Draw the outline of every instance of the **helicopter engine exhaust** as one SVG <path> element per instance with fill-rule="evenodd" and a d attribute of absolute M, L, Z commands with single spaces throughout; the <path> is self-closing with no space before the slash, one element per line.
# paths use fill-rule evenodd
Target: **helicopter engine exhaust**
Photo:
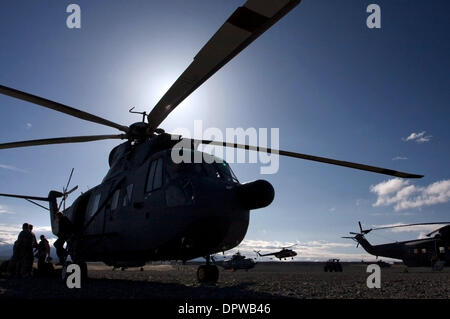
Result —
<path fill-rule="evenodd" d="M 243 208 L 251 210 L 265 207 L 271 204 L 274 198 L 275 192 L 273 187 L 268 181 L 264 180 L 256 180 L 258 181 L 250 182 L 246 183 L 239 186 L 237 190 L 237 196 Z"/>

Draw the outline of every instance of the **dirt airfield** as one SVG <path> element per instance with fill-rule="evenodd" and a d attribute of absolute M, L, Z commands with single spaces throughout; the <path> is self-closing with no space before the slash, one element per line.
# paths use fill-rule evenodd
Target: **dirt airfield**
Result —
<path fill-rule="evenodd" d="M 239 270 L 234 272 L 221 269 L 218 284 L 199 284 L 196 279 L 197 264 L 159 264 L 145 265 L 143 272 L 138 268 L 122 270 L 99 264 L 89 264 L 89 279 L 82 282 L 80 289 L 69 289 L 59 277 L 21 279 L 0 277 L 0 298 L 46 299 L 50 298 L 77 299 L 199 299 L 256 299 L 351 298 L 368 299 L 375 298 L 450 298 L 450 269 L 445 269 L 439 273 L 427 268 L 411 268 L 408 273 L 404 272 L 405 267 L 401 265 L 381 269 L 381 289 L 367 289 L 366 280 L 370 274 L 366 272 L 367 265 L 350 263 L 343 263 L 343 273 L 323 272 L 324 263 L 269 262 L 257 264 L 255 268 L 248 271 Z"/>

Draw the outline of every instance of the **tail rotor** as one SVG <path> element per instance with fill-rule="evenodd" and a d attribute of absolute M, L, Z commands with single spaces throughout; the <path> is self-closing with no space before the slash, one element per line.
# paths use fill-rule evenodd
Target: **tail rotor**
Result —
<path fill-rule="evenodd" d="M 68 192 L 68 190 L 70 183 L 74 170 L 74 168 L 72 168 L 68 181 L 65 187 L 63 187 L 62 195 L 63 193 L 63 195 L 60 203 L 58 207 L 58 211 L 60 211 L 61 207 L 62 205 L 64 211 L 66 208 L 66 200 L 69 194 L 70 194 L 78 188 L 78 186 L 76 186 L 70 190 Z"/>
<path fill-rule="evenodd" d="M 372 228 L 368 229 L 363 229 L 360 221 L 358 221 L 358 223 L 360 231 L 359 233 L 354 232 L 350 232 L 351 235 L 356 235 L 352 237 L 345 236 L 340 238 L 351 239 L 357 242 L 357 244 L 356 248 L 360 247 L 359 246 L 358 236 L 360 238 L 367 234 L 373 230 Z"/>

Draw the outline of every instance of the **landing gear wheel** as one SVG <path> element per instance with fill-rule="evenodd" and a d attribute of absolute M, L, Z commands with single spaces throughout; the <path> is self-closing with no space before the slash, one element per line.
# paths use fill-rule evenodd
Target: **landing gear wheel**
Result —
<path fill-rule="evenodd" d="M 217 266 L 215 265 L 200 265 L 197 271 L 197 278 L 200 283 L 216 283 L 218 279 L 219 275 L 219 271 Z"/>

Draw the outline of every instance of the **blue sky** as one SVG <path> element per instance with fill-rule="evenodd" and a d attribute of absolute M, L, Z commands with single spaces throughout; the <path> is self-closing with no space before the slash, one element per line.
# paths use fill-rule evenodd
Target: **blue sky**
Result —
<path fill-rule="evenodd" d="M 242 52 L 183 102 L 161 125 L 169 133 L 180 127 L 193 128 L 194 120 L 203 120 L 203 127 L 232 128 L 280 128 L 280 149 L 363 163 L 426 175 L 422 180 L 393 181 L 387 176 L 289 158 L 280 158 L 280 171 L 273 175 L 259 175 L 260 164 L 232 164 L 232 168 L 241 182 L 264 178 L 273 183 L 276 193 L 275 200 L 269 207 L 252 212 L 250 226 L 243 246 L 273 247 L 299 242 L 299 257 L 305 251 L 313 258 L 325 255 L 359 258 L 364 252 L 339 237 L 357 229 L 358 219 L 366 226 L 449 220 L 450 182 L 449 165 L 450 71 L 450 24 L 448 20 L 449 4 L 446 0 L 424 1 L 362 1 L 304 0 L 301 4 Z M 141 110 L 150 110 L 169 87 L 191 62 L 193 57 L 243 0 L 211 1 L 71 1 L 41 0 L 37 1 L 7 0 L 0 3 L 0 83 L 75 107 L 126 125 L 141 120 L 127 111 L 132 105 Z M 75 167 L 73 182 L 82 191 L 99 183 L 107 171 L 108 154 L 118 141 L 89 143 L 4 150 L 0 152 L 0 192 L 46 195 L 49 189 L 60 189 L 65 184 L 71 168 Z M 117 133 L 112 129 L 91 123 L 0 95 L 0 142 L 62 136 Z M 40 227 L 49 226 L 49 219 L 45 211 L 24 201 L 1 198 L 0 205 L 0 236 L 26 220 Z M 81 6 L 82 27 L 78 30 L 66 28 L 66 6 L 73 2 Z M 367 237 L 374 242 L 417 238 L 424 229 L 411 232 L 386 232 Z M 368 29 L 366 8 L 372 2 L 381 6 L 381 29 Z"/>

